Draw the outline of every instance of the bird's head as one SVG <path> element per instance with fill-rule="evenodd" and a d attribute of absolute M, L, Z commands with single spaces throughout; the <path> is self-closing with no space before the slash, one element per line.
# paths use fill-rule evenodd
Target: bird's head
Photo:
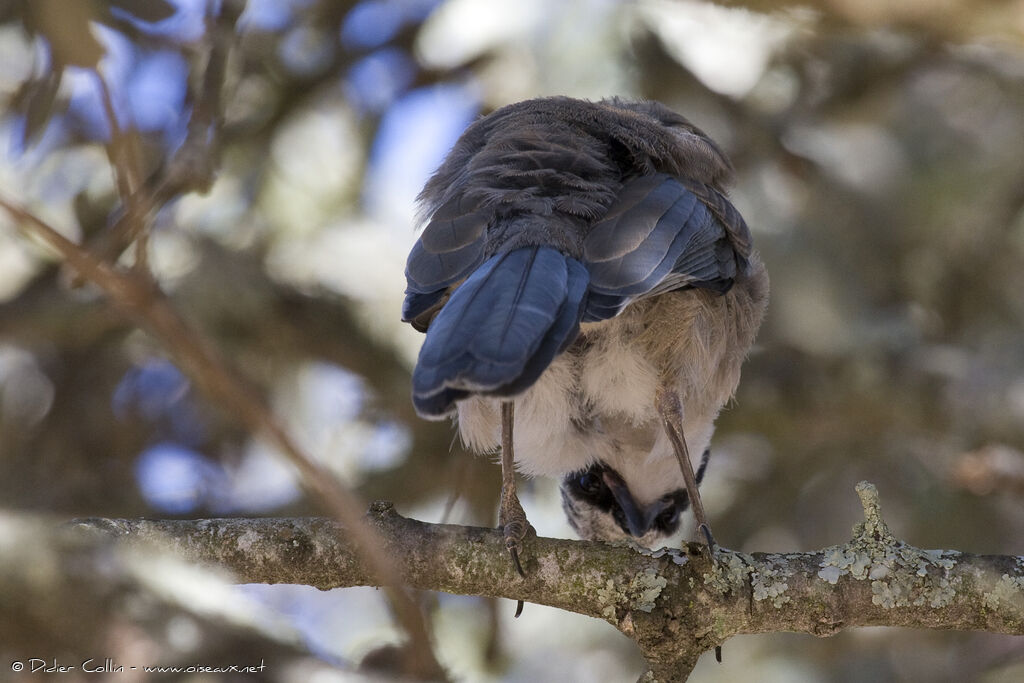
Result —
<path fill-rule="evenodd" d="M 596 462 L 587 468 L 565 476 L 560 484 L 563 506 L 569 523 L 581 538 L 589 540 L 617 541 L 628 540 L 646 547 L 655 547 L 678 530 L 681 516 L 690 504 L 685 489 L 679 488 L 673 479 L 662 495 L 649 502 L 638 500 L 621 474 L 603 462 Z M 702 481 L 709 454 L 706 450 L 696 474 L 697 483 Z"/>

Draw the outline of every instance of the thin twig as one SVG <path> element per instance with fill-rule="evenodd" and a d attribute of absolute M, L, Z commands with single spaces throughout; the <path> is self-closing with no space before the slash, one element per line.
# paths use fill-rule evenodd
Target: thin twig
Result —
<path fill-rule="evenodd" d="M 93 72 L 110 130 L 110 141 L 106 146 L 108 159 L 113 170 L 124 215 L 136 217 L 126 241 L 121 245 L 122 249 L 130 243 L 135 243 L 135 256 L 134 267 L 143 272 L 148 272 L 148 222 L 145 218 L 152 203 L 143 191 L 141 154 L 138 146 L 135 130 L 127 134 L 118 120 L 110 87 L 103 75 L 97 69 Z"/>
<path fill-rule="evenodd" d="M 136 152 L 119 122 L 109 86 L 102 74 L 96 69 L 92 73 L 96 82 L 102 107 L 109 126 L 110 139 L 105 147 L 111 167 L 114 171 L 115 179 L 122 201 L 129 201 L 141 184 L 141 169 Z"/>
<path fill-rule="evenodd" d="M 185 140 L 159 171 L 142 183 L 140 170 L 136 176 L 139 180 L 130 186 L 135 189 L 130 196 L 125 196 L 125 187 L 119 182 L 119 193 L 123 203 L 114 223 L 88 248 L 104 259 L 115 261 L 131 243 L 146 240 L 147 227 L 153 213 L 169 201 L 187 192 L 208 192 L 214 181 L 221 155 L 219 133 L 223 119 L 223 90 L 229 55 L 236 39 L 236 25 L 245 3 L 224 2 L 219 15 L 206 17 L 206 33 L 212 37 L 202 81 L 194 101 Z M 112 105 L 104 104 L 113 131 L 118 129 Z M 104 102 L 111 98 L 107 89 Z M 116 157 L 111 156 L 111 163 L 116 165 Z"/>

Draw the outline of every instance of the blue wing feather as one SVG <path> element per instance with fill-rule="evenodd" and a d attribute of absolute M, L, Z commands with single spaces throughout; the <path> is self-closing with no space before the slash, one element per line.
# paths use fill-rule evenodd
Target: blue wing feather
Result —
<path fill-rule="evenodd" d="M 664 174 L 653 174 L 634 179 L 626 184 L 606 216 L 592 228 L 584 242 L 584 262 L 591 274 L 591 290 L 583 320 L 593 322 L 613 317 L 632 301 L 681 288 L 700 287 L 723 292 L 731 287 L 740 264 L 745 264 L 749 237 L 746 226 L 730 203 L 713 189 Z M 737 224 L 727 226 L 722 221 L 739 219 Z"/>
<path fill-rule="evenodd" d="M 460 195 L 436 209 L 410 253 L 405 270 L 407 283 L 406 296 L 402 312 L 403 321 L 412 322 L 423 331 L 427 327 L 416 319 L 440 303 L 449 287 L 465 277 L 484 261 L 484 235 L 490 217 L 478 205 L 464 200 Z"/>
<path fill-rule="evenodd" d="M 585 302 L 588 278 L 586 270 L 579 262 L 550 247 L 528 247 L 496 255 L 482 264 L 454 292 L 432 322 L 413 374 L 413 402 L 418 411 L 425 416 L 441 416 L 451 411 L 454 401 L 473 393 L 503 396 L 516 393 L 531 385 L 562 349 L 575 338 Z"/>

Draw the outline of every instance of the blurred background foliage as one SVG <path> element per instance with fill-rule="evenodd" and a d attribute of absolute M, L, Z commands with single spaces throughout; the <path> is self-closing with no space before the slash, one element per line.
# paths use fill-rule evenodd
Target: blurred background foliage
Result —
<path fill-rule="evenodd" d="M 1024 5 L 1020 0 L 829 0 L 740 2 L 573 0 L 248 0 L 0 0 L 0 192 L 48 220 L 74 239 L 127 264 L 134 258 L 116 234 L 123 214 L 112 164 L 129 157 L 153 200 L 148 263 L 175 303 L 264 393 L 301 444 L 367 498 L 390 498 L 403 513 L 432 521 L 493 525 L 499 468 L 463 454 L 450 425 L 418 421 L 408 400 L 408 379 L 420 338 L 399 321 L 405 255 L 414 239 L 415 195 L 463 128 L 476 116 L 513 101 L 554 93 L 594 99 L 614 94 L 659 99 L 709 132 L 732 155 L 738 174 L 733 199 L 749 222 L 772 279 L 772 304 L 735 401 L 720 420 L 704 494 L 720 543 L 748 551 L 804 551 L 843 541 L 860 514 L 852 486 L 863 478 L 877 483 L 892 530 L 912 544 L 985 553 L 1024 554 Z M 0 506 L 63 515 L 180 516 L 312 514 L 289 466 L 196 391 L 160 348 L 2 216 L 0 220 Z M 738 637 L 727 644 L 725 664 L 702 661 L 693 680 L 822 681 L 1017 681 L 1024 678 L 1024 646 L 1018 637 L 863 628 L 825 641 L 791 635 Z M 442 595 L 427 600 L 443 661 L 466 680 L 633 680 L 642 666 L 630 644 L 605 623 L 532 606 L 513 624 L 510 605 Z M 288 616 L 322 657 L 346 667 L 394 635 L 375 591 L 250 587 L 237 589 Z M 552 481 L 528 482 L 523 504 L 540 534 L 569 536 Z"/>

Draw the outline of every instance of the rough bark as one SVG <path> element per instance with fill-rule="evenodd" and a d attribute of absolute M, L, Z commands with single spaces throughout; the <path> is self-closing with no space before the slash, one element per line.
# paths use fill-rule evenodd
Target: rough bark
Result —
<path fill-rule="evenodd" d="M 701 545 L 653 551 L 602 543 L 530 537 L 524 549 L 526 578 L 520 578 L 509 561 L 501 533 L 491 529 L 425 523 L 400 516 L 389 503 L 374 503 L 366 517 L 382 539 L 404 583 L 415 588 L 524 600 L 604 619 L 638 644 L 651 668 L 643 680 L 684 681 L 700 655 L 736 634 L 790 631 L 825 636 L 856 626 L 884 625 L 1024 634 L 1024 557 L 967 554 L 949 550 L 922 550 L 894 538 L 881 519 L 875 487 L 864 482 L 857 487 L 866 515 L 847 543 L 804 553 L 741 553 L 718 548 L 712 564 Z M 74 524 L 136 544 L 156 543 L 187 560 L 218 565 L 232 571 L 239 582 L 307 584 L 321 589 L 372 584 L 372 577 L 336 522 L 319 518 L 293 519 L 213 519 L 190 521 L 83 519 Z"/>

